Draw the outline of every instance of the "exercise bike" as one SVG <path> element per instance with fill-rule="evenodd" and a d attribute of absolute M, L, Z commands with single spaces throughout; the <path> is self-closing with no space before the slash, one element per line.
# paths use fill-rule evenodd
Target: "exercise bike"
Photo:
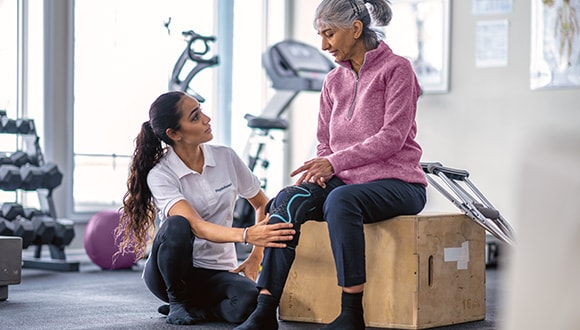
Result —
<path fill-rule="evenodd" d="M 196 99 L 201 103 L 205 102 L 205 98 L 195 91 L 190 85 L 193 78 L 202 70 L 215 65 L 219 64 L 219 57 L 215 55 L 208 58 L 204 57 L 210 50 L 209 42 L 215 42 L 215 36 L 203 36 L 191 30 L 181 32 L 187 43 L 185 48 L 174 65 L 169 82 L 168 87 L 169 91 L 182 91 L 190 95 Z M 187 68 L 191 67 L 191 62 L 195 63 L 195 67 L 190 70 L 183 79 L 181 78 Z M 202 50 L 194 50 L 201 44 Z"/>
<path fill-rule="evenodd" d="M 298 41 L 286 40 L 273 45 L 263 54 L 262 59 L 263 66 L 272 83 L 275 93 L 269 101 L 263 111 L 258 117 L 247 113 L 244 117 L 251 132 L 244 153 L 248 158 L 248 165 L 255 174 L 260 169 L 259 177 L 263 190 L 267 188 L 267 170 L 270 163 L 267 157 L 267 144 L 276 139 L 272 131 L 287 131 L 288 123 L 284 115 L 289 106 L 299 93 L 305 91 L 320 91 L 326 74 L 334 68 L 334 63 L 314 47 Z M 250 226 L 255 223 L 255 216 L 253 208 L 245 198 L 239 198 L 234 209 L 234 219 L 233 226 L 241 228 Z"/>

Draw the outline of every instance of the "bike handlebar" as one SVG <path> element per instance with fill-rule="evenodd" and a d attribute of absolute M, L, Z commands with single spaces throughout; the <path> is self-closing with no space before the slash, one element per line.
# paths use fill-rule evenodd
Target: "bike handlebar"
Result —
<path fill-rule="evenodd" d="M 192 30 L 184 31 L 183 30 L 182 34 L 187 40 L 188 54 L 190 59 L 196 62 L 201 63 L 217 64 L 217 56 L 213 56 L 212 58 L 206 59 L 200 56 L 207 54 L 209 52 L 210 48 L 209 42 L 215 42 L 216 39 L 215 36 L 204 36 L 197 33 Z M 203 51 L 196 51 L 194 48 L 194 43 L 199 40 L 202 40 L 204 48 Z"/>

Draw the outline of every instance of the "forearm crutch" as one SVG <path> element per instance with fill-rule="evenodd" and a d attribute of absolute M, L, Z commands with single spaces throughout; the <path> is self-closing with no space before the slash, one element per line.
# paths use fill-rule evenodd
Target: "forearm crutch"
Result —
<path fill-rule="evenodd" d="M 511 245 L 515 244 L 514 230 L 498 211 L 485 197 L 469 179 L 469 173 L 465 170 L 450 168 L 436 162 L 422 162 L 421 165 L 429 183 L 469 217 L 497 238 Z M 438 182 L 435 177 L 439 178 L 450 189 L 447 189 Z M 478 198 L 476 198 L 465 189 L 467 187 Z"/>

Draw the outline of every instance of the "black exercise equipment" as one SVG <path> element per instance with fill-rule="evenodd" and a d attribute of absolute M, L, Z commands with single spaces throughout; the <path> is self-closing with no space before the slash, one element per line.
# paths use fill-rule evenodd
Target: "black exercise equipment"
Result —
<path fill-rule="evenodd" d="M 15 120 L 7 117 L 5 111 L 0 110 L 0 138 L 13 133 L 19 149 L 8 155 L 7 153 L 0 154 L 0 190 L 15 191 L 17 197 L 22 191 L 37 191 L 41 209 L 24 207 L 16 202 L 5 202 L 0 207 L 0 235 L 22 237 L 22 247 L 26 248 L 31 245 L 35 245 L 34 257 L 30 258 L 23 258 L 21 267 L 60 271 L 79 271 L 80 262 L 74 261 L 66 261 L 65 247 L 70 244 L 75 235 L 73 221 L 57 218 L 53 197 L 53 191 L 62 183 L 63 175 L 55 163 L 46 163 L 40 148 L 39 141 L 33 120 L 21 118 Z M 42 258 L 42 248 L 45 244 L 48 248 L 50 253 L 50 259 Z"/>
<path fill-rule="evenodd" d="M 0 217 L 0 236 L 7 236 L 22 237 L 22 247 L 26 248 L 31 245 L 34 237 L 34 229 L 31 222 L 25 219 L 19 218 L 12 220 L 10 220 Z"/>
<path fill-rule="evenodd" d="M 34 229 L 34 233 L 33 244 L 37 245 L 50 244 L 54 240 L 56 233 L 56 227 L 54 219 L 52 217 L 45 215 L 36 215 L 31 218 L 30 221 L 32 224 Z"/>
<path fill-rule="evenodd" d="M 25 215 L 24 209 L 22 205 L 18 203 L 12 202 L 6 202 L 1 205 L 0 209 L 1 213 L 0 216 L 4 218 L 9 220 L 13 220 L 20 216 L 24 217 Z"/>
<path fill-rule="evenodd" d="M 55 236 L 51 244 L 58 246 L 65 246 L 70 244 L 75 237 L 74 224 L 73 220 L 63 219 L 55 219 Z"/>
<path fill-rule="evenodd" d="M 5 218 L 1 217 L 0 218 L 0 236 L 17 236 L 19 235 L 15 235 L 15 231 L 14 226 L 11 221 Z"/>
<path fill-rule="evenodd" d="M 63 176 L 62 172 L 58 168 L 58 166 L 54 163 L 46 163 L 42 165 L 41 164 L 40 168 L 44 174 L 44 175 L 41 187 L 51 190 L 59 186 L 62 182 Z"/>
<path fill-rule="evenodd" d="M 33 165 L 29 163 L 26 163 L 20 166 L 9 164 L 4 164 L 0 165 L 0 189 L 8 191 L 13 191 L 18 189 L 29 190 L 34 190 L 43 188 L 51 190 L 57 187 L 62 183 L 63 175 L 56 164 L 52 163 L 47 163 L 40 166 Z"/>
<path fill-rule="evenodd" d="M 20 188 L 26 190 L 34 190 L 38 189 L 42 187 L 45 181 L 45 177 L 49 175 L 48 173 L 45 173 L 45 171 L 37 166 L 28 163 L 23 165 L 19 168 L 21 177 L 21 184 Z"/>
<path fill-rule="evenodd" d="M 44 212 L 38 209 L 34 208 L 23 208 L 24 214 L 24 218 L 28 219 L 32 219 L 32 217 L 45 214 Z"/>
<path fill-rule="evenodd" d="M 13 202 L 4 202 L 0 207 L 0 235 L 9 236 L 17 236 L 23 238 L 23 249 L 32 244 L 50 244 L 58 246 L 64 246 L 70 244 L 75 236 L 74 228 L 74 224 L 71 220 L 65 219 L 55 219 L 36 208 L 24 208 L 21 204 Z"/>
<path fill-rule="evenodd" d="M 18 131 L 16 121 L 12 119 L 10 119 L 5 116 L 0 115 L 0 132 L 3 133 L 17 133 Z"/>
<path fill-rule="evenodd" d="M 29 163 L 31 162 L 29 158 L 28 154 L 22 151 L 17 151 L 9 155 L 3 154 L 5 155 L 0 156 L 0 165 L 4 165 L 5 164 L 10 165 L 21 166 L 24 164 Z"/>
<path fill-rule="evenodd" d="M 325 77 L 330 70 L 334 68 L 334 63 L 325 56 L 316 48 L 307 44 L 298 41 L 286 40 L 273 45 L 263 56 L 263 64 L 266 71 L 272 82 L 272 87 L 277 90 L 299 91 L 320 91 Z"/>
<path fill-rule="evenodd" d="M 32 119 L 20 118 L 15 120 L 7 117 L 6 111 L 0 109 L 0 133 L 9 133 L 16 134 L 14 133 L 23 134 L 36 134 L 34 122 Z"/>
<path fill-rule="evenodd" d="M 20 188 L 21 184 L 22 184 L 22 180 L 19 167 L 13 165 L 7 164 L 9 165 L 2 165 L 0 168 L 0 189 L 8 191 L 13 191 Z"/>
<path fill-rule="evenodd" d="M 16 122 L 17 132 L 21 134 L 28 134 L 35 133 L 35 128 L 34 121 L 30 119 L 24 119 L 20 118 L 22 119 L 17 119 Z"/>
<path fill-rule="evenodd" d="M 190 86 L 191 82 L 195 75 L 204 69 L 218 64 L 219 62 L 217 54 L 208 58 L 203 57 L 210 51 L 209 42 L 215 42 L 215 36 L 203 36 L 191 30 L 182 32 L 183 36 L 187 42 L 187 46 L 183 51 L 176 62 L 172 71 L 168 86 L 170 91 L 181 91 L 185 92 L 198 100 L 198 102 L 202 103 L 206 100 Z M 191 69 L 183 80 L 180 78 L 184 69 L 190 60 L 197 65 L 192 69 Z M 202 44 L 202 50 L 195 50 L 194 48 Z"/>

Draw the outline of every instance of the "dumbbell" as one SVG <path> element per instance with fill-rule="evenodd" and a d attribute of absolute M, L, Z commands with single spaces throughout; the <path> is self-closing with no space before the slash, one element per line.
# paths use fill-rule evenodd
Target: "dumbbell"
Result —
<path fill-rule="evenodd" d="M 23 151 L 17 151 L 13 153 L 9 156 L 9 157 L 12 162 L 12 164 L 19 167 L 25 164 L 31 162 L 27 153 Z"/>
<path fill-rule="evenodd" d="M 31 245 L 33 240 L 34 234 L 34 230 L 33 226 L 31 222 L 27 220 L 22 218 L 18 218 L 11 221 L 7 219 L 0 217 L 0 235 L 9 236 L 22 237 L 22 247 L 26 248 Z"/>
<path fill-rule="evenodd" d="M 12 164 L 12 161 L 7 153 L 1 153 L 0 156 L 0 165 L 8 164 Z"/>
<path fill-rule="evenodd" d="M 24 214 L 24 218 L 29 219 L 29 220 L 33 218 L 32 217 L 39 215 L 45 215 L 47 214 L 38 209 L 34 208 L 23 208 Z"/>
<path fill-rule="evenodd" d="M 34 245 L 50 244 L 54 239 L 56 235 L 56 229 L 55 222 L 52 217 L 45 215 L 34 215 L 29 221 L 31 222 L 34 229 L 34 237 L 32 241 Z"/>
<path fill-rule="evenodd" d="M 35 190 L 42 187 L 44 181 L 45 173 L 40 167 L 27 163 L 19 168 L 21 177 L 21 184 L 20 188 L 27 190 Z"/>
<path fill-rule="evenodd" d="M 14 226 L 11 221 L 2 217 L 0 217 L 0 236 L 14 236 Z"/>
<path fill-rule="evenodd" d="M 17 132 L 21 134 L 26 134 L 35 133 L 35 128 L 34 121 L 31 119 L 27 119 L 23 118 L 21 119 L 17 119 L 16 122 Z"/>
<path fill-rule="evenodd" d="M 22 183 L 22 181 L 19 167 L 12 165 L 2 165 L 0 168 L 0 189 L 9 191 L 19 189 Z"/>
<path fill-rule="evenodd" d="M 55 219 L 55 236 L 51 243 L 52 244 L 60 247 L 69 245 L 75 237 L 74 224 L 73 220 L 65 219 Z"/>
<path fill-rule="evenodd" d="M 13 119 L 9 119 L 4 112 L 4 114 L 0 116 L 0 132 L 7 133 L 17 133 L 18 131 L 16 121 Z"/>
<path fill-rule="evenodd" d="M 13 202 L 4 202 L 0 207 L 1 214 L 0 216 L 4 218 L 9 220 L 13 220 L 20 216 L 24 217 L 25 215 L 24 209 L 23 206 L 17 203 Z"/>
<path fill-rule="evenodd" d="M 26 248 L 32 244 L 35 232 L 32 223 L 28 220 L 20 217 L 12 221 L 15 225 L 15 230 L 16 236 L 22 237 L 23 248 Z"/>
<path fill-rule="evenodd" d="M 25 219 L 27 211 L 20 204 L 13 202 L 4 202 L 0 207 L 0 219 L 4 219 L 4 230 L 11 232 L 10 236 L 17 236 L 22 238 L 23 242 L 23 248 L 29 246 L 32 242 L 34 234 L 34 229 L 31 222 Z"/>
<path fill-rule="evenodd" d="M 42 185 L 43 188 L 46 188 L 51 190 L 59 186 L 62 182 L 63 175 L 60 171 L 55 163 L 46 163 L 40 167 L 44 173 L 44 177 Z"/>
<path fill-rule="evenodd" d="M 27 163 L 33 163 L 27 153 L 26 153 L 22 151 L 16 151 L 8 156 L 4 153 L 0 158 L 0 165 L 8 164 L 10 165 L 21 166 Z"/>

